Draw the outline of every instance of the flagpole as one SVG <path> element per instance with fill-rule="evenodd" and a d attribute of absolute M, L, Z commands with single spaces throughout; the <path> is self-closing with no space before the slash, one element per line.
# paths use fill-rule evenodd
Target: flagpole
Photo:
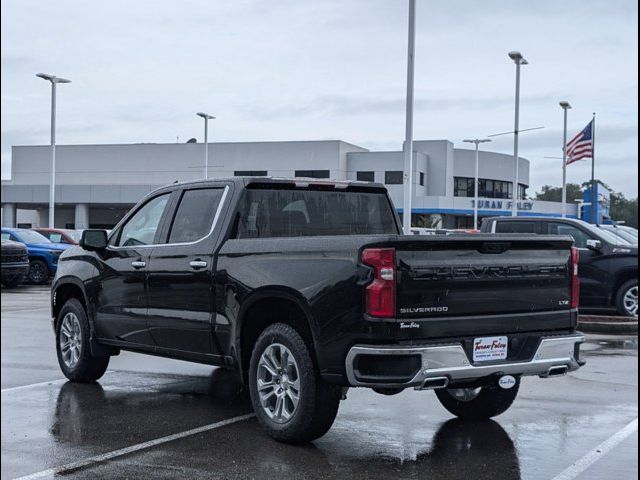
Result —
<path fill-rule="evenodd" d="M 566 177 L 567 157 L 566 153 L 567 135 L 567 110 L 571 108 L 571 105 L 566 101 L 560 101 L 559 104 L 563 110 L 563 116 L 564 118 L 563 127 L 562 168 L 562 202 L 561 213 L 563 218 L 567 217 L 566 216 Z"/>
<path fill-rule="evenodd" d="M 592 223 L 597 226 L 598 222 L 598 215 L 597 211 L 598 207 L 598 197 L 596 189 L 595 178 L 595 120 L 596 114 L 594 111 L 592 122 L 592 149 L 591 188 L 591 199 Z"/>

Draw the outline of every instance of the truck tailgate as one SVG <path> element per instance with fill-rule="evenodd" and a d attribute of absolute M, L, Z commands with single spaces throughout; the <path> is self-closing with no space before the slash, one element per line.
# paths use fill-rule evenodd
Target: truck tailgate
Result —
<path fill-rule="evenodd" d="M 390 246 L 395 248 L 397 275 L 396 319 L 432 318 L 476 316 L 480 322 L 483 315 L 522 314 L 533 314 L 537 312 L 567 310 L 568 324 L 571 299 L 571 248 L 573 241 L 570 237 L 549 236 L 495 235 L 453 235 L 448 237 L 430 238 L 401 237 Z"/>

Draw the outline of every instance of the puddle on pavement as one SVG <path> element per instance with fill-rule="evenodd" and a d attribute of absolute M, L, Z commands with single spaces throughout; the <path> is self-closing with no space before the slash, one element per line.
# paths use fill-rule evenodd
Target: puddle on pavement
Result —
<path fill-rule="evenodd" d="M 597 343 L 602 347 L 609 349 L 637 350 L 638 350 L 638 342 L 637 338 L 633 339 L 609 340 L 601 340 Z"/>

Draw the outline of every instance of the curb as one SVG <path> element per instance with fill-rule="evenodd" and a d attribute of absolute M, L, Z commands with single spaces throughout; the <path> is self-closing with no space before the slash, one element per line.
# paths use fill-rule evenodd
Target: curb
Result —
<path fill-rule="evenodd" d="M 618 335 L 631 334 L 638 335 L 638 323 L 637 319 L 615 316 L 580 315 L 578 321 L 578 329 L 588 333 L 601 333 Z"/>

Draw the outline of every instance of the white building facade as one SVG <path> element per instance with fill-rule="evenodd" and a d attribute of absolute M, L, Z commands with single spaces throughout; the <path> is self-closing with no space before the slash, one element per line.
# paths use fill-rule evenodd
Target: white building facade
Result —
<path fill-rule="evenodd" d="M 56 205 L 55 226 L 59 228 L 110 228 L 144 195 L 156 188 L 174 182 L 204 178 L 204 144 L 187 143 L 183 144 L 65 145 L 56 147 Z M 398 210 L 402 214 L 403 179 L 403 156 L 401 151 L 376 152 L 339 140 L 319 141 L 214 143 L 209 143 L 209 178 L 239 175 L 289 177 L 306 177 L 374 181 L 385 184 Z M 443 228 L 468 228 L 472 225 L 475 154 L 474 150 L 458 149 L 448 140 L 414 141 L 414 176 L 413 223 L 420 226 L 437 226 Z M 12 180 L 2 182 L 2 226 L 47 226 L 50 167 L 50 146 L 14 146 L 12 150 Z M 481 151 L 479 166 L 479 216 L 510 215 L 515 162 L 511 155 Z M 560 203 L 530 200 L 525 197 L 529 183 L 529 160 L 519 158 L 518 215 L 539 215 L 560 216 Z M 577 206 L 568 205 L 569 216 L 576 216 Z"/>

